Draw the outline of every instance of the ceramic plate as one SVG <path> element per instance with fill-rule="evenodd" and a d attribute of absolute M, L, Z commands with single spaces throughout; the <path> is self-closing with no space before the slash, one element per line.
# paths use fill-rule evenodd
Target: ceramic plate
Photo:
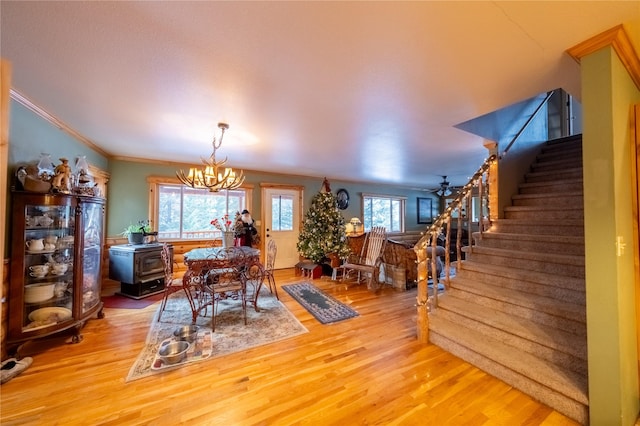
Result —
<path fill-rule="evenodd" d="M 30 313 L 28 317 L 30 321 L 42 321 L 46 319 L 51 315 L 56 315 L 58 319 L 57 323 L 68 319 L 72 316 L 72 312 L 68 309 L 63 307 L 44 307 L 36 310 Z"/>
<path fill-rule="evenodd" d="M 35 251 L 27 250 L 25 251 L 29 254 L 50 254 L 55 252 L 55 248 L 54 250 L 45 250 Z"/>

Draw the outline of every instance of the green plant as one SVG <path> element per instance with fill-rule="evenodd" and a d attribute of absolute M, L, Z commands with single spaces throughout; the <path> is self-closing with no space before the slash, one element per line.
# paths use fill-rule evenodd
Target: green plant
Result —
<path fill-rule="evenodd" d="M 125 228 L 121 235 L 127 237 L 131 234 L 138 233 L 151 233 L 151 228 L 148 220 L 141 220 L 136 224 L 131 224 Z"/>

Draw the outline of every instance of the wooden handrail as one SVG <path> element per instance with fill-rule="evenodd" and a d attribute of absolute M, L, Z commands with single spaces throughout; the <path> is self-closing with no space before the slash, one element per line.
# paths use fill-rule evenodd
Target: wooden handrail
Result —
<path fill-rule="evenodd" d="M 505 155 L 520 136 L 528 126 L 530 123 L 536 116 L 542 107 L 544 105 L 545 105 L 554 93 L 553 89 L 552 91 L 547 92 L 546 96 L 536 108 L 532 115 L 530 116 L 522 127 L 512 139 L 502 153 L 502 156 Z"/>

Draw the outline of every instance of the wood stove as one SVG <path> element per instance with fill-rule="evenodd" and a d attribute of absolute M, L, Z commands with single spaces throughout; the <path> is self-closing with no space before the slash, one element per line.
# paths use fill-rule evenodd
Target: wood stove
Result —
<path fill-rule="evenodd" d="M 109 250 L 109 278 L 121 282 L 121 295 L 137 299 L 144 298 L 163 291 L 165 286 L 164 268 L 161 256 L 162 243 L 150 243 L 146 244 L 127 244 L 111 246 Z M 173 247 L 169 245 L 172 260 L 173 256 Z"/>

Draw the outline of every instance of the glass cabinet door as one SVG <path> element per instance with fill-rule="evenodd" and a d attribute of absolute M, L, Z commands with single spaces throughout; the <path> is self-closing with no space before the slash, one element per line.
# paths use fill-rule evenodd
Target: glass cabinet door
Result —
<path fill-rule="evenodd" d="M 83 236 L 82 271 L 82 312 L 84 313 L 96 306 L 100 301 L 100 282 L 101 272 L 100 268 L 102 255 L 103 221 L 103 204 L 97 203 L 81 202 L 82 219 L 83 227 Z"/>
<path fill-rule="evenodd" d="M 24 237 L 23 304 L 22 332 L 28 332 L 52 326 L 72 318 L 73 301 L 75 220 L 73 204 L 63 205 L 40 205 L 26 204 L 24 213 L 25 217 Z"/>

